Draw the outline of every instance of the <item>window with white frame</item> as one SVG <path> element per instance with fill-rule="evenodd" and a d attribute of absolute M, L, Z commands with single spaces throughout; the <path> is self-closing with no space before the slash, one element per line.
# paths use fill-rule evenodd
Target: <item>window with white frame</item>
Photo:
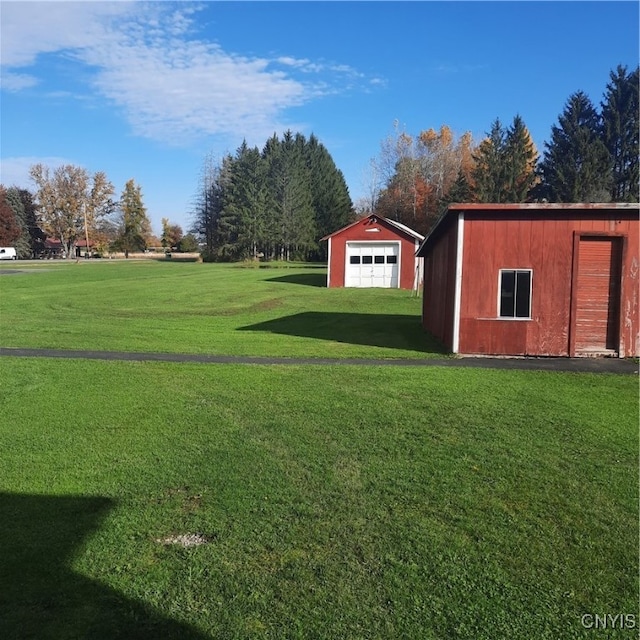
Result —
<path fill-rule="evenodd" d="M 499 279 L 499 318 L 506 318 L 527 319 L 531 318 L 532 276 L 532 270 L 528 269 L 501 269 Z"/>

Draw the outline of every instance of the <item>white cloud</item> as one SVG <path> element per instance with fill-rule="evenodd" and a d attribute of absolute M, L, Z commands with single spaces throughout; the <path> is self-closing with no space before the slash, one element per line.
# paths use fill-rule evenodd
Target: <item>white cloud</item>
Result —
<path fill-rule="evenodd" d="M 35 86 L 38 82 L 37 78 L 31 75 L 25 74 L 7 72 L 3 72 L 0 78 L 0 87 L 4 90 L 11 92 L 17 92 L 30 87 Z"/>
<path fill-rule="evenodd" d="M 63 158 L 57 157 L 10 157 L 0 159 L 0 183 L 7 187 L 14 186 L 26 189 L 33 189 L 34 186 L 29 175 L 29 170 L 31 166 L 40 163 L 53 169 L 62 165 L 69 164 L 73 164 L 73 162 Z"/>
<path fill-rule="evenodd" d="M 110 24 L 109 19 L 130 14 L 135 10 L 135 3 L 119 2 L 25 2 L 10 1 L 2 3 L 2 39 L 0 45 L 0 58 L 4 67 L 23 67 L 33 64 L 39 54 L 90 47 L 94 42 L 102 40 L 109 36 Z"/>
<path fill-rule="evenodd" d="M 89 77 L 93 88 L 119 108 L 137 135 L 177 144 L 205 136 L 219 136 L 259 140 L 287 127 L 282 121 L 287 109 L 352 87 L 353 80 L 363 76 L 347 65 L 330 65 L 284 55 L 273 59 L 244 56 L 224 51 L 216 44 L 192 37 L 192 21 L 199 5 L 182 3 L 4 2 L 2 8 L 2 49 L 3 75 L 10 80 L 4 88 L 13 91 L 35 86 L 38 69 L 37 63 L 41 54 L 65 55 L 67 64 L 82 65 L 82 78 Z M 29 70 L 29 75 L 9 72 L 16 68 Z"/>

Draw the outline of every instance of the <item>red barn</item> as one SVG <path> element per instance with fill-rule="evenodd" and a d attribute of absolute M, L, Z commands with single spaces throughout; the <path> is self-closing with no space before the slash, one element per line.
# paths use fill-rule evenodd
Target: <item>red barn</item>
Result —
<path fill-rule="evenodd" d="M 421 245 L 418 253 L 424 260 L 423 327 L 441 340 L 453 353 L 499 355 L 568 356 L 572 357 L 594 355 L 633 357 L 640 355 L 638 293 L 640 204 L 599 204 L 456 204 L 451 206 Z"/>
<path fill-rule="evenodd" d="M 369 215 L 323 238 L 328 241 L 328 264 L 327 287 L 376 287 L 410 289 L 417 287 L 421 274 L 420 261 L 416 254 L 418 248 L 424 237 L 404 225 L 377 215 Z"/>

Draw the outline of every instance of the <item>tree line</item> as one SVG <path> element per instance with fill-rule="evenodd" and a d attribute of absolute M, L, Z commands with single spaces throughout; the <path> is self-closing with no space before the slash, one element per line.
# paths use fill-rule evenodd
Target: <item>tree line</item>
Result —
<path fill-rule="evenodd" d="M 354 208 L 342 173 L 318 138 L 288 131 L 280 139 L 275 133 L 261 149 L 243 143 L 234 154 L 226 154 L 218 164 L 210 156 L 204 160 L 193 209 L 193 227 L 185 237 L 180 227 L 162 219 L 162 239 L 153 237 L 140 186 L 130 179 L 118 199 L 113 185 L 102 171 L 91 175 L 84 168 L 66 164 L 53 170 L 38 163 L 29 170 L 37 191 L 0 185 L 0 245 L 16 247 L 19 257 L 36 257 L 43 251 L 46 237 L 59 240 L 70 258 L 81 240 L 101 251 L 140 251 L 151 245 L 187 251 L 201 250 L 204 260 L 232 261 L 245 259 L 326 260 L 326 245 L 321 239 L 365 214 L 376 213 L 405 224 L 426 235 L 451 202 L 639 202 L 639 69 L 629 72 L 619 65 L 610 75 L 598 111 L 584 92 L 576 92 L 568 98 L 540 158 L 523 119 L 517 114 L 508 127 L 496 118 L 485 139 L 476 145 L 468 132 L 457 138 L 448 126 L 425 130 L 414 136 L 395 127 L 394 134 L 382 141 L 380 156 L 372 161 L 369 191 Z"/>
<path fill-rule="evenodd" d="M 326 259 L 326 248 L 319 242 L 322 237 L 351 222 L 354 218 L 353 206 L 343 174 L 337 168 L 330 154 L 313 134 L 307 139 L 303 134 L 287 131 L 281 139 L 275 134 L 267 140 L 262 150 L 257 147 L 250 148 L 244 141 L 234 155 L 228 154 L 217 165 L 210 157 L 205 160 L 194 208 L 194 229 L 204 244 L 203 256 L 205 260 L 227 261 L 258 258 L 287 260 Z"/>
<path fill-rule="evenodd" d="M 90 174 L 83 167 L 67 164 L 52 169 L 40 163 L 30 167 L 30 176 L 36 187 L 35 193 L 14 186 L 8 188 L 0 185 L 0 244 L 15 246 L 18 256 L 22 258 L 38 257 L 44 253 L 46 238 L 52 238 L 59 242 L 61 251 L 69 258 L 74 256 L 76 247 L 80 244 L 99 253 L 114 251 L 123 251 L 128 258 L 130 252 L 144 250 L 154 239 L 142 196 L 141 187 L 132 179 L 127 182 L 120 197 L 116 200 L 114 187 L 103 171 Z"/>
<path fill-rule="evenodd" d="M 560 202 L 639 202 L 639 70 L 628 72 L 626 67 L 618 66 L 610 76 L 598 111 L 584 92 L 575 92 L 567 100 L 540 158 L 523 119 L 517 114 L 507 128 L 498 118 L 494 121 L 484 140 L 475 146 L 468 132 L 457 138 L 446 124 L 437 131 L 430 129 L 413 136 L 395 127 L 395 133 L 382 142 L 380 156 L 372 161 L 369 192 L 357 205 L 359 213 L 373 212 L 399 221 L 426 235 L 451 202 Z"/>

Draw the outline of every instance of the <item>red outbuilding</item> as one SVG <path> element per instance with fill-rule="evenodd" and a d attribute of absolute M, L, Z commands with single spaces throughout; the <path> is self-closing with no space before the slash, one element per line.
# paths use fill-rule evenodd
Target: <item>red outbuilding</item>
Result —
<path fill-rule="evenodd" d="M 639 261 L 640 207 L 637 203 L 544 204 L 453 204 L 420 246 L 418 253 L 424 260 L 423 327 L 441 340 L 453 353 L 498 355 L 635 357 L 640 355 L 639 322 Z"/>
<path fill-rule="evenodd" d="M 328 264 L 327 287 L 375 287 L 408 289 L 417 288 L 421 278 L 421 261 L 416 255 L 417 250 L 424 237 L 406 226 L 378 215 L 369 215 L 323 238 L 328 241 Z"/>

